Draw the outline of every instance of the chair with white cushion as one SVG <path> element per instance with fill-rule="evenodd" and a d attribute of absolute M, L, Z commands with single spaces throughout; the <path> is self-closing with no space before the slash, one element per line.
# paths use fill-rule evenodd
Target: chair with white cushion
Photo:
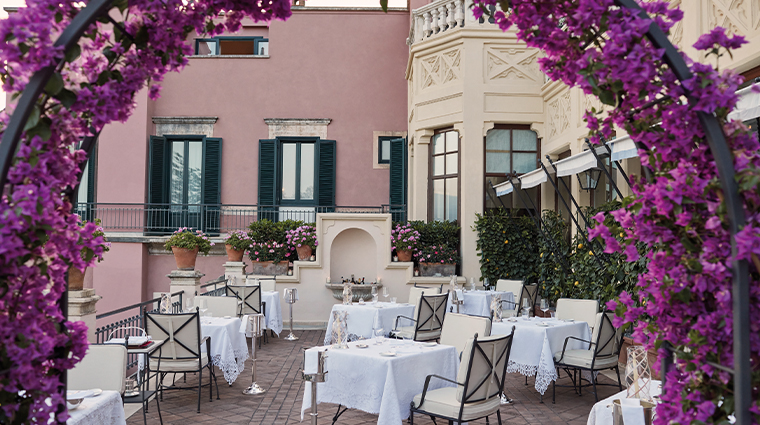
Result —
<path fill-rule="evenodd" d="M 434 341 L 440 338 L 446 311 L 446 307 L 448 300 L 448 293 L 433 295 L 422 295 L 416 309 L 416 319 L 401 315 L 397 316 L 395 323 L 394 329 L 391 333 L 391 337 L 400 338 L 409 338 L 415 341 Z M 412 321 L 414 325 L 399 327 L 398 322 L 402 317 Z"/>
<path fill-rule="evenodd" d="M 85 390 L 98 388 L 107 391 L 117 391 L 123 395 L 125 391 L 125 375 L 127 364 L 127 348 L 120 344 L 110 344 L 94 345 L 88 347 L 86 355 L 73 369 L 68 372 L 67 384 L 69 390 Z"/>
<path fill-rule="evenodd" d="M 259 280 L 259 283 L 261 287 L 261 290 L 267 292 L 275 292 L 276 290 L 276 283 L 274 279 L 268 279 L 264 280 Z"/>
<path fill-rule="evenodd" d="M 599 311 L 599 302 L 596 300 L 561 298 L 557 300 L 556 307 L 556 318 L 564 320 L 571 319 L 577 321 L 582 321 L 587 322 L 592 332 L 596 320 L 596 316 Z"/>
<path fill-rule="evenodd" d="M 430 287 L 419 286 L 415 283 L 414 286 L 410 288 L 408 303 L 413 305 L 417 305 L 417 303 L 422 294 L 428 295 L 441 294 L 443 285 L 440 286 Z"/>
<path fill-rule="evenodd" d="M 165 376 L 170 373 L 198 373 L 198 405 L 197 412 L 200 413 L 201 390 L 203 386 L 203 370 L 207 369 L 210 375 L 209 382 L 210 402 L 213 398 L 212 378 L 217 387 L 217 399 L 219 399 L 219 391 L 213 365 L 210 358 L 211 348 L 210 336 L 201 338 L 199 315 L 197 309 L 194 313 L 170 314 L 146 313 L 145 318 L 145 324 L 146 332 L 155 340 L 165 340 L 164 344 L 150 355 L 148 367 L 149 377 L 153 371 L 157 374 L 157 389 L 163 399 L 163 391 L 178 389 L 194 389 L 187 387 L 178 387 L 173 385 L 165 385 Z M 201 344 L 205 344 L 205 353 L 201 352 Z"/>
<path fill-rule="evenodd" d="M 512 292 L 516 301 L 510 302 L 503 299 L 503 317 L 516 317 L 519 311 L 517 302 L 522 292 L 523 286 L 523 280 L 516 280 L 498 279 L 495 290 L 499 292 Z"/>
<path fill-rule="evenodd" d="M 596 382 L 596 372 L 609 369 L 614 369 L 617 375 L 619 391 L 623 391 L 619 372 L 618 361 L 622 336 L 622 329 L 614 327 L 612 320 L 614 312 L 597 313 L 591 341 L 587 341 L 573 336 L 566 336 L 562 351 L 554 354 L 555 367 L 564 370 L 570 375 L 571 371 L 590 372 L 592 377 L 591 384 L 581 385 L 580 381 L 573 380 L 573 386 L 580 389 L 584 386 L 592 386 L 596 401 L 599 402 L 596 385 L 615 385 L 613 384 L 600 384 Z M 567 345 L 570 339 L 589 344 L 589 348 L 568 350 Z M 556 383 L 553 383 L 553 404 L 555 400 L 555 391 Z"/>
<path fill-rule="evenodd" d="M 199 307 L 200 301 L 202 299 L 206 301 L 207 311 L 208 314 L 213 317 L 237 316 L 239 307 L 238 306 L 238 301 L 236 297 L 205 296 L 198 296 L 193 299 L 194 307 Z"/>
<path fill-rule="evenodd" d="M 468 340 L 475 334 L 484 336 L 485 337 L 490 336 L 492 324 L 490 318 L 456 313 L 448 313 L 445 317 L 440 339 L 440 344 L 453 346 L 457 349 L 457 353 L 461 355 Z"/>
<path fill-rule="evenodd" d="M 437 375 L 427 375 L 422 394 L 416 395 L 413 400 L 410 413 L 410 424 L 413 425 L 413 418 L 415 413 L 441 418 L 453 422 L 461 423 L 487 417 L 496 413 L 499 425 L 501 425 L 501 418 L 499 409 L 512 342 L 514 330 L 510 335 L 486 337 L 479 339 L 477 335 L 468 339 L 463 352 L 456 381 Z M 434 378 L 455 384 L 455 387 L 447 387 L 428 391 L 431 379 Z"/>

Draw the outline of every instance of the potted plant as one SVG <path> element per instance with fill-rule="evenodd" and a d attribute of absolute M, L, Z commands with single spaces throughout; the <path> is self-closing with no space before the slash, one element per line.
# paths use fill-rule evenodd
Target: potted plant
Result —
<path fill-rule="evenodd" d="M 214 244 L 201 230 L 192 231 L 192 228 L 182 227 L 173 233 L 166 242 L 164 246 L 166 250 L 174 253 L 176 263 L 179 270 L 194 270 L 195 265 L 198 253 L 208 254 Z"/>
<path fill-rule="evenodd" d="M 456 266 L 458 262 L 458 254 L 456 250 L 445 245 L 441 246 L 433 245 L 435 246 L 425 247 L 418 251 L 415 255 L 419 264 L 420 276 L 450 276 L 455 274 Z"/>
<path fill-rule="evenodd" d="M 82 290 L 87 267 L 80 271 L 77 267 L 71 266 L 68 271 L 68 288 L 71 290 Z M 103 253 L 108 252 L 110 248 L 110 243 L 106 241 L 104 231 L 101 225 L 101 219 L 95 219 L 94 223 L 97 227 L 91 236 L 94 241 L 97 237 L 102 239 Z M 93 256 L 93 249 L 85 247 L 80 252 L 82 259 L 87 263 Z M 86 221 L 81 221 L 80 226 L 85 227 L 88 222 Z M 102 256 L 97 256 L 97 263 L 103 260 Z"/>
<path fill-rule="evenodd" d="M 309 260 L 314 249 L 319 245 L 316 236 L 316 229 L 312 226 L 306 224 L 295 229 L 286 231 L 286 243 L 291 247 L 297 251 L 298 259 L 302 261 Z"/>
<path fill-rule="evenodd" d="M 241 262 L 246 249 L 250 247 L 252 240 L 247 232 L 238 230 L 230 232 L 225 240 L 225 247 L 229 262 Z"/>
<path fill-rule="evenodd" d="M 254 241 L 249 247 L 249 257 L 252 261 L 253 269 L 252 273 L 255 275 L 283 275 L 287 274 L 289 260 L 291 256 L 291 252 L 286 245 L 274 241 L 258 242 Z"/>
<path fill-rule="evenodd" d="M 404 262 L 412 261 L 412 257 L 420 240 L 420 234 L 408 224 L 397 224 L 391 234 L 392 249 L 395 251 L 399 261 Z"/>

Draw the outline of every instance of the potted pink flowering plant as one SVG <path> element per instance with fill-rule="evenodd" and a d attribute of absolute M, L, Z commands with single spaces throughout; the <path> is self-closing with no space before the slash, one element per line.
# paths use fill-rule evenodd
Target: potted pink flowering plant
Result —
<path fill-rule="evenodd" d="M 458 254 L 456 250 L 445 245 L 425 247 L 415 254 L 417 260 L 419 264 L 420 276 L 449 276 L 455 274 L 456 266 L 459 260 Z"/>
<path fill-rule="evenodd" d="M 296 250 L 298 255 L 298 259 L 302 261 L 307 260 L 311 257 L 313 251 L 319 245 L 316 236 L 316 229 L 310 225 L 304 225 L 295 229 L 287 231 L 286 236 L 286 242 L 291 248 Z"/>
<path fill-rule="evenodd" d="M 274 241 L 260 242 L 253 241 L 249 246 L 249 257 L 252 261 L 253 269 L 252 273 L 258 275 L 284 275 L 287 273 L 288 265 L 291 253 L 286 245 Z"/>
<path fill-rule="evenodd" d="M 225 240 L 225 247 L 228 257 L 228 261 L 233 262 L 242 262 L 242 260 L 245 250 L 249 248 L 252 242 L 252 240 L 246 232 L 237 230 L 230 232 Z"/>
<path fill-rule="evenodd" d="M 177 230 L 169 237 L 164 246 L 166 250 L 174 253 L 176 263 L 179 270 L 194 270 L 195 265 L 198 253 L 208 254 L 214 243 L 200 230 L 193 231 L 192 228 L 182 227 Z"/>
<path fill-rule="evenodd" d="M 419 232 L 415 230 L 408 224 L 397 224 L 392 231 L 391 236 L 392 249 L 395 251 L 399 261 L 405 262 L 412 261 L 413 252 L 415 252 L 420 240 L 420 236 Z"/>

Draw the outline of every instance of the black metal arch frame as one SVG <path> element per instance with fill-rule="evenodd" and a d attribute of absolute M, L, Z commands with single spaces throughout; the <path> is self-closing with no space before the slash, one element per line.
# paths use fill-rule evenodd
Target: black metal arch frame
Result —
<path fill-rule="evenodd" d="M 727 207 L 733 262 L 733 278 L 732 295 L 734 324 L 733 328 L 735 415 L 737 425 L 749 425 L 753 417 L 749 409 L 752 403 L 749 314 L 749 271 L 747 260 L 737 260 L 737 249 L 734 236 L 746 223 L 737 183 L 734 178 L 733 158 L 719 122 L 714 115 L 696 112 L 715 160 Z M 52 65 L 35 72 L 21 95 L 20 99 L 0 142 L 0 189 L 5 187 L 9 169 L 16 152 L 24 127 L 47 83 L 56 69 Z M 616 5 L 637 11 L 640 17 L 651 22 L 646 36 L 655 47 L 664 49 L 664 60 L 681 83 L 690 79 L 692 75 L 686 63 L 661 29 L 634 0 L 615 0 Z M 64 52 L 72 48 L 95 20 L 109 11 L 114 0 L 92 0 L 74 18 L 55 43 L 55 47 L 63 47 Z M 82 147 L 89 157 L 96 138 L 91 136 L 86 139 Z M 66 319 L 68 290 L 65 290 L 59 303 Z M 666 368 L 672 363 L 672 356 L 668 356 L 663 363 Z M 64 392 L 66 385 L 66 372 L 61 376 Z M 684 88 L 691 104 L 695 102 L 688 90 Z M 67 357 L 69 353 L 65 351 L 59 354 Z"/>

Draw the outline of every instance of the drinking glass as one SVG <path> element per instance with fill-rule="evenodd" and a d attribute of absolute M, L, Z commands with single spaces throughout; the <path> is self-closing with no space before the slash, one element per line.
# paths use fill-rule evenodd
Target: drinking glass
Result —
<path fill-rule="evenodd" d="M 546 311 L 550 310 L 549 309 L 549 303 L 547 299 L 543 299 L 543 297 L 540 301 L 540 308 L 543 313 L 544 313 L 544 317 L 546 317 Z"/>
<path fill-rule="evenodd" d="M 192 312 L 193 306 L 193 304 L 192 299 L 188 298 L 186 298 L 185 301 L 185 309 L 187 313 Z"/>
<path fill-rule="evenodd" d="M 387 287 L 383 287 L 383 293 L 382 291 L 383 296 L 387 302 L 390 295 L 389 294 L 388 289 Z"/>
<path fill-rule="evenodd" d="M 378 294 L 376 285 L 372 285 L 371 290 L 371 294 L 374 299 L 377 295 Z"/>
<path fill-rule="evenodd" d="M 375 344 L 378 345 L 382 344 L 384 340 L 384 329 L 382 328 L 376 328 L 374 331 L 375 336 L 376 340 Z"/>
<path fill-rule="evenodd" d="M 391 297 L 391 304 L 396 304 L 397 298 L 395 297 Z"/>
<path fill-rule="evenodd" d="M 199 303 L 199 311 L 201 312 L 201 316 L 205 318 L 206 312 L 208 309 L 207 304 L 207 300 L 202 297 L 201 296 Z"/>

